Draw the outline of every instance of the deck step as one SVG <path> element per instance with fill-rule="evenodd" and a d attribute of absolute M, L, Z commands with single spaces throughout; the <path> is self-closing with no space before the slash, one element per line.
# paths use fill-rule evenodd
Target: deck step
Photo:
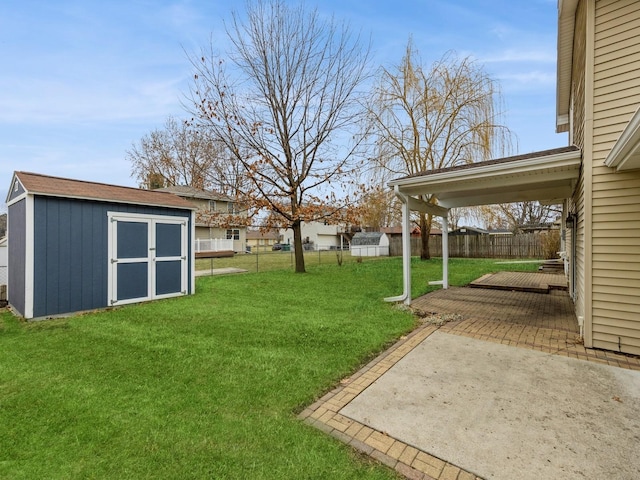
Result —
<path fill-rule="evenodd" d="M 546 294 L 553 290 L 567 290 L 567 285 L 566 280 L 563 274 L 557 273 L 513 272 L 499 272 L 491 274 L 486 274 L 470 283 L 469 286 L 473 288 L 480 288 L 511 291 L 529 292 Z"/>

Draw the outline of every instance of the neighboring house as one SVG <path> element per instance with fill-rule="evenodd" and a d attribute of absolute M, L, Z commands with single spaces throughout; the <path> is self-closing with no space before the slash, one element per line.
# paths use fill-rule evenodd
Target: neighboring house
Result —
<path fill-rule="evenodd" d="M 347 230 L 344 225 L 329 224 L 328 222 L 314 221 L 310 222 L 302 222 L 301 227 L 303 248 L 310 250 L 330 250 L 349 247 L 349 238 Z M 279 233 L 282 239 L 281 243 L 294 245 L 293 233 L 293 229 L 281 229 Z"/>
<path fill-rule="evenodd" d="M 205 249 L 216 250 L 229 250 L 226 246 L 227 242 L 207 242 L 211 240 L 228 240 L 233 242 L 231 250 L 238 252 L 244 252 L 246 245 L 246 211 L 242 210 L 232 199 L 219 193 L 197 189 L 189 186 L 173 186 L 155 190 L 172 193 L 189 201 L 197 207 L 196 214 L 196 240 L 204 240 L 201 245 L 206 245 Z"/>
<path fill-rule="evenodd" d="M 252 252 L 272 250 L 273 246 L 280 242 L 280 236 L 277 230 L 271 229 L 265 231 L 257 230 L 247 230 L 246 235 L 246 239 L 248 250 Z"/>
<path fill-rule="evenodd" d="M 192 246 L 195 215 L 192 203 L 172 194 L 22 172 L 14 172 L 6 201 L 8 205 L 8 255 L 9 259 L 8 300 L 14 312 L 26 318 L 43 318 L 155 299 L 192 294 L 195 288 L 195 261 Z"/>
<path fill-rule="evenodd" d="M 401 236 L 402 234 L 402 226 L 395 226 L 393 227 L 381 227 L 380 231 L 386 234 L 390 237 Z M 411 237 L 420 237 L 420 227 L 416 226 L 411 230 Z M 441 235 L 441 231 L 433 227 L 430 231 L 430 235 Z"/>
<path fill-rule="evenodd" d="M 561 225 L 560 221 L 556 222 L 547 222 L 536 224 L 525 224 L 517 225 L 516 228 L 517 231 L 523 233 L 546 233 L 552 230 L 556 230 L 560 229 Z"/>
<path fill-rule="evenodd" d="M 358 232 L 353 237 L 351 241 L 351 256 L 370 257 L 389 256 L 389 238 L 384 232 Z"/>
<path fill-rule="evenodd" d="M 635 354 L 640 354 L 640 180 L 640 2 L 625 0 L 559 0 L 556 125 L 557 132 L 568 132 L 570 146 L 468 165 L 431 171 L 391 181 L 408 220 L 410 210 L 427 212 L 443 218 L 443 244 L 447 243 L 447 217 L 450 208 L 533 200 L 562 205 L 562 247 L 567 262 L 569 287 L 586 346 Z M 410 302 L 410 250 L 408 236 L 403 242 L 403 294 L 387 300 Z M 448 252 L 443 252 L 443 287 L 448 288 Z M 421 201 L 420 195 L 433 195 L 439 204 L 434 206 Z M 403 230 L 410 232 L 410 226 L 406 219 Z"/>

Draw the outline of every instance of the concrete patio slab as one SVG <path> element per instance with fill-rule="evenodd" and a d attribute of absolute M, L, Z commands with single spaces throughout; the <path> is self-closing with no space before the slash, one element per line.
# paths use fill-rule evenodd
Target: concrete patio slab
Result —
<path fill-rule="evenodd" d="M 432 334 L 365 390 L 338 412 L 343 415 L 465 470 L 487 479 L 594 478 L 623 479 L 640 478 L 640 372 L 467 338 L 437 331 Z"/>
<path fill-rule="evenodd" d="M 301 419 L 414 480 L 478 480 L 482 478 L 606 478 L 619 479 L 640 478 L 640 357 L 584 347 L 568 292 L 553 290 L 548 294 L 488 289 L 454 288 L 434 291 L 413 301 L 412 306 L 424 323 L 300 413 Z"/>

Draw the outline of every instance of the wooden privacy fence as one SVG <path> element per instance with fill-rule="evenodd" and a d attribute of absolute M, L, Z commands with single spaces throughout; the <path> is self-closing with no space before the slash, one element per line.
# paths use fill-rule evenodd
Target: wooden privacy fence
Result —
<path fill-rule="evenodd" d="M 544 235 L 535 233 L 512 235 L 463 235 L 449 236 L 449 257 L 480 258 L 544 258 L 545 254 L 543 245 Z M 402 239 L 400 235 L 395 235 L 390 239 L 389 252 L 390 256 L 402 256 Z M 431 256 L 438 257 L 442 256 L 442 236 L 431 236 L 429 242 Z M 421 242 L 419 237 L 411 237 L 411 244 L 412 256 L 420 256 Z"/>

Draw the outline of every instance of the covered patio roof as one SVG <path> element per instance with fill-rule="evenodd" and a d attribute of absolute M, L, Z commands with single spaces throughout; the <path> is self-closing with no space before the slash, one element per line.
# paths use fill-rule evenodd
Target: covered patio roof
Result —
<path fill-rule="evenodd" d="M 393 180 L 389 184 L 403 203 L 403 291 L 402 295 L 386 298 L 387 301 L 410 303 L 411 282 L 410 261 L 411 254 L 410 235 L 410 211 L 419 211 L 443 217 L 443 279 L 431 282 L 448 288 L 448 213 L 450 208 L 527 201 L 537 201 L 548 204 L 556 204 L 571 196 L 578 180 L 581 166 L 581 151 L 575 145 L 471 164 L 424 172 Z M 429 196 L 431 200 L 427 202 L 420 196 Z"/>
<path fill-rule="evenodd" d="M 433 195 L 437 200 L 437 205 L 447 209 L 457 207 L 493 204 L 537 200 L 548 204 L 559 203 L 571 195 L 578 179 L 581 161 L 581 150 L 574 146 L 565 147 L 448 168 L 425 172 L 393 180 L 388 184 L 397 191 L 408 196 Z"/>

